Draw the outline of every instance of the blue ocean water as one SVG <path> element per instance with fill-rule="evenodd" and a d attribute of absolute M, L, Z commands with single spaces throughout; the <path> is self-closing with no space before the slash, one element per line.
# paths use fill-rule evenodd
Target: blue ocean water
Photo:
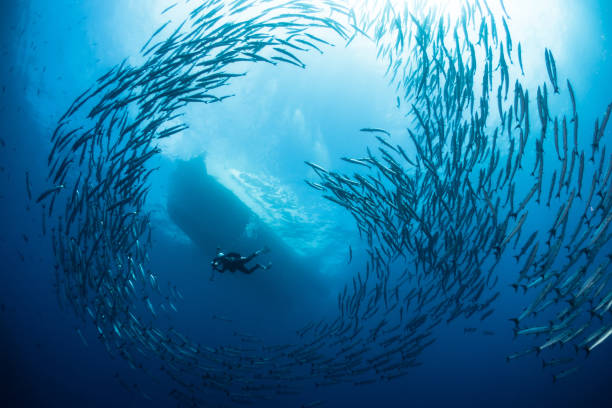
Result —
<path fill-rule="evenodd" d="M 403 110 L 396 107 L 396 92 L 385 77 L 385 64 L 376 60 L 376 48 L 365 40 L 326 48 L 323 56 L 313 51 L 304 56 L 305 70 L 292 66 L 244 66 L 247 76 L 233 79 L 225 92 L 236 95 L 219 103 L 187 109 L 188 130 L 163 142 L 146 207 L 152 212 L 153 249 L 149 266 L 164 284 L 170 280 L 185 295 L 169 324 L 206 345 L 232 344 L 234 330 L 253 332 L 275 344 L 296 341 L 295 331 L 311 320 L 336 315 L 336 294 L 366 262 L 365 245 L 348 213 L 324 200 L 302 181 L 314 177 L 305 160 L 343 171 L 348 168 L 339 157 L 359 157 L 374 140 L 359 128 L 380 127 L 392 132 L 395 143 L 407 143 Z M 177 385 L 170 379 L 130 368 L 124 359 L 111 355 L 97 338 L 95 327 L 76 318 L 68 306 L 60 307 L 55 291 L 55 263 L 49 238 L 41 233 L 41 207 L 28 199 L 25 176 L 27 171 L 35 198 L 46 188 L 50 136 L 60 116 L 80 93 L 127 56 L 131 64 L 140 64 L 139 49 L 166 19 L 158 14 L 173 2 L 121 1 L 16 0 L 2 2 L 0 16 L 0 120 L 0 256 L 2 260 L 0 292 L 0 360 L 2 364 L 0 403 L 7 407 L 123 406 L 128 407 L 177 405 L 169 393 Z M 256 404 L 263 407 L 291 407 L 319 400 L 331 407 L 549 407 L 609 407 L 612 400 L 611 382 L 612 342 L 608 340 L 580 364 L 580 371 L 556 383 L 535 354 L 507 363 L 505 357 L 521 348 L 508 319 L 519 314 L 528 301 L 509 286 L 518 267 L 509 255 L 497 269 L 501 297 L 494 303 L 495 313 L 485 321 L 459 319 L 435 329 L 436 342 L 419 357 L 423 364 L 399 379 L 362 386 L 344 384 L 322 388 L 309 385 L 301 395 L 285 396 Z M 612 4 L 603 0 L 530 2 L 506 0 L 514 24 L 513 37 L 523 43 L 527 85 L 544 80 L 543 46 L 554 50 L 561 76 L 572 78 L 586 135 L 612 99 L 610 49 Z M 273 269 L 251 275 L 217 275 L 211 282 L 209 263 L 217 246 L 246 253 L 267 244 L 273 250 L 262 259 L 272 261 Z M 177 19 L 191 5 L 172 9 Z M 464 333 L 465 326 L 480 328 L 477 334 Z M 210 403 L 224 403 L 222 396 L 213 395 Z M 543 229 L 550 214 L 542 211 Z M 349 244 L 354 256 L 347 265 Z M 231 323 L 214 318 L 229 315 Z M 493 331 L 493 336 L 482 335 L 481 330 Z"/>

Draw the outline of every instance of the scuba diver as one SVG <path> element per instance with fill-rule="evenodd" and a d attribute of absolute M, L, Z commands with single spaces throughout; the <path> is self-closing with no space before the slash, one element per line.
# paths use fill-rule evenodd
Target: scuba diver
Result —
<path fill-rule="evenodd" d="M 242 256 L 238 253 L 232 252 L 226 254 L 220 251 L 220 248 L 217 248 L 217 254 L 211 262 L 213 273 L 211 276 L 211 281 L 215 271 L 222 273 L 229 270 L 231 272 L 240 271 L 246 274 L 250 274 L 259 268 L 266 270 L 271 267 L 271 263 L 264 265 L 257 263 L 252 268 L 247 268 L 246 263 L 247 263 L 260 254 L 269 252 L 269 248 L 265 247 L 263 249 L 255 252 L 247 257 Z"/>

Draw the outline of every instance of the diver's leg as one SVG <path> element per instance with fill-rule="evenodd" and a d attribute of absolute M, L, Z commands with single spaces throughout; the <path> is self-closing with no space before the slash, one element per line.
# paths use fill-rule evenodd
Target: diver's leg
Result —
<path fill-rule="evenodd" d="M 245 265 L 242 265 L 237 269 L 246 274 L 251 274 L 256 268 L 247 269 Z"/>
<path fill-rule="evenodd" d="M 269 249 L 266 245 L 264 248 L 256 251 L 244 259 L 245 259 L 245 263 L 247 263 L 253 259 L 257 256 L 261 254 L 269 252 Z"/>
<path fill-rule="evenodd" d="M 250 270 L 253 271 L 259 268 L 260 268 L 264 270 L 268 270 L 271 266 L 273 264 L 269 263 L 267 264 L 269 265 L 263 265 L 258 263 Z"/>
<path fill-rule="evenodd" d="M 260 255 L 261 254 L 265 254 L 269 252 L 270 252 L 270 250 L 268 246 L 263 246 L 265 247 L 261 249 L 257 251 L 256 250 L 256 254 Z"/>
<path fill-rule="evenodd" d="M 266 268 L 261 265 L 257 263 L 258 264 L 255 264 L 252 268 L 248 269 L 248 272 L 249 274 L 253 272 L 259 268 L 261 268 L 265 269 Z"/>

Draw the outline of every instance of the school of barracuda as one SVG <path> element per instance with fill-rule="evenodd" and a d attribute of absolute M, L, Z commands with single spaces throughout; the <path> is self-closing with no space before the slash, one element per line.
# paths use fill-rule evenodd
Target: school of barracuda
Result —
<path fill-rule="evenodd" d="M 464 0 L 460 16 L 454 17 L 421 1 L 407 2 L 403 8 L 383 0 L 353 9 L 339 1 L 314 1 L 208 0 L 196 2 L 187 18 L 168 35 L 169 21 L 157 30 L 141 50 L 146 62 L 137 68 L 122 61 L 74 101 L 56 125 L 48 158 L 50 187 L 37 198 L 43 209 L 43 233 L 50 237 L 57 262 L 55 272 L 59 300 L 97 328 L 98 337 L 111 355 L 123 357 L 132 368 L 142 367 L 145 360 L 155 359 L 176 385 L 171 393 L 181 405 L 207 406 L 210 393 L 224 395 L 228 405 L 251 403 L 285 394 L 298 394 L 304 384 L 328 385 L 347 383 L 361 385 L 403 377 L 420 363 L 420 354 L 436 340 L 435 328 L 461 317 L 489 318 L 495 310 L 500 259 L 516 259 L 514 290 L 536 295 L 513 319 L 515 336 L 532 337 L 531 346 L 506 357 L 509 361 L 536 352 L 557 381 L 577 371 L 581 356 L 592 352 L 612 334 L 612 288 L 611 279 L 612 163 L 604 138 L 612 109 L 610 104 L 587 135 L 580 130 L 575 95 L 570 81 L 559 78 L 552 51 L 543 50 L 547 71 L 536 91 L 520 84 L 525 75 L 520 43 L 511 39 L 511 20 L 501 0 L 497 16 L 484 0 Z M 406 129 L 413 144 L 401 146 L 382 128 L 361 128 L 374 136 L 363 157 L 341 158 L 355 166 L 354 174 L 339 174 L 307 161 L 320 179 L 306 182 L 353 216 L 363 240 L 367 241 L 369 261 L 338 296 L 338 315 L 304 325 L 291 344 L 265 344 L 253 336 L 235 331 L 236 345 L 209 347 L 157 322 L 160 311 L 176 311 L 182 293 L 174 284 L 162 285 L 147 266 L 151 245 L 151 217 L 144 208 L 159 140 L 171 137 L 189 126 L 179 122 L 188 103 L 215 103 L 229 96 L 217 93 L 235 77 L 245 75 L 231 71 L 234 63 L 292 64 L 304 68 L 299 53 L 315 50 L 323 54 L 333 37 L 345 45 L 359 35 L 375 42 L 379 58 L 387 64 L 387 77 L 398 92 L 397 105 L 406 108 Z M 548 206 L 555 215 L 547 229 L 529 227 L 537 224 L 527 209 Z M 572 111 L 557 115 L 549 109 L 549 97 L 570 99 Z M 548 358 L 546 353 L 563 345 L 564 357 Z M 303 405 L 313 407 L 323 402 L 313 401 Z"/>

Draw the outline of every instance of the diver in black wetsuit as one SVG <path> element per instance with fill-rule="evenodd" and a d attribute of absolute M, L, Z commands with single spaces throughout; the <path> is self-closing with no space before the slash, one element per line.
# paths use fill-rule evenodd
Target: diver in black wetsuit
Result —
<path fill-rule="evenodd" d="M 246 274 L 250 274 L 259 268 L 266 270 L 271 267 L 271 263 L 265 266 L 257 263 L 251 268 L 247 268 L 246 264 L 258 255 L 270 251 L 266 246 L 264 249 L 256 251 L 248 257 L 244 257 L 234 251 L 226 254 L 222 252 L 217 247 L 217 254 L 211 262 L 213 273 L 216 271 L 222 273 L 226 271 L 234 272 L 238 270 Z"/>

